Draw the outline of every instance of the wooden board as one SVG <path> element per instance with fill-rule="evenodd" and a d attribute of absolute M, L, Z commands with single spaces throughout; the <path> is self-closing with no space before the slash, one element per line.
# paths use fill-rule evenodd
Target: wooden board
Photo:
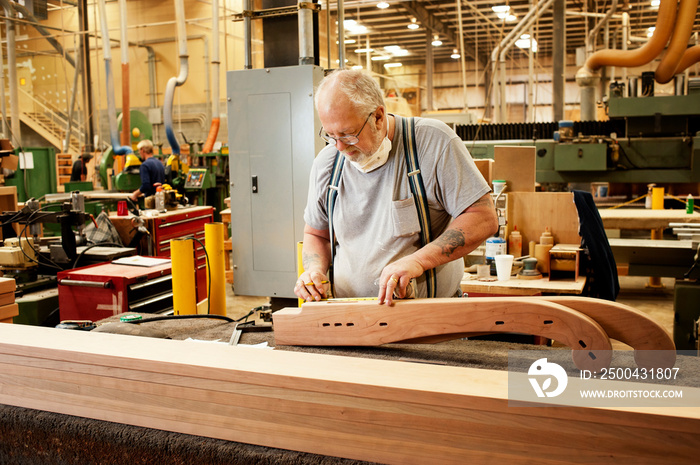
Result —
<path fill-rule="evenodd" d="M 470 463 L 547 464 L 590 463 L 696 464 L 699 445 L 700 413 L 697 408 L 590 408 L 566 406 L 531 408 L 508 405 L 508 372 L 281 351 L 97 333 L 69 331 L 21 325 L 0 326 L 0 403 L 207 437 L 390 464 L 459 464 Z"/>
<path fill-rule="evenodd" d="M 578 233 L 578 214 L 573 197 L 573 193 L 567 192 L 518 192 L 508 194 L 508 235 L 515 225 L 522 234 L 523 253 L 527 254 L 529 241 L 539 242 L 541 235 L 548 227 L 553 236 L 555 243 L 580 244 L 581 239 Z"/>
<path fill-rule="evenodd" d="M 304 303 L 301 308 L 288 308 L 277 311 L 273 316 L 276 345 L 325 346 L 374 346 L 397 342 L 411 343 L 436 342 L 464 337 L 468 334 L 500 333 L 525 333 L 552 339 L 564 344 L 573 349 L 573 358 L 578 368 L 595 371 L 607 368 L 612 356 L 609 338 L 602 328 L 593 320 L 583 314 L 538 298 L 510 298 L 485 297 L 461 299 L 448 298 L 430 299 L 413 299 L 396 301 L 392 307 L 380 306 L 374 302 L 346 300 Z"/>
<path fill-rule="evenodd" d="M 490 159 L 474 159 L 476 166 L 484 178 L 489 184 L 491 187 L 493 178 L 493 167 L 494 161 Z"/>
<path fill-rule="evenodd" d="M 5 305 L 11 304 L 15 302 L 15 296 L 14 292 L 15 291 L 11 292 L 0 293 L 0 306 Z"/>
<path fill-rule="evenodd" d="M 504 295 L 523 296 L 532 296 L 544 293 L 569 294 L 578 295 L 582 293 L 586 282 L 586 276 L 580 276 L 575 281 L 571 280 L 566 280 L 551 281 L 547 278 L 542 278 L 529 280 L 513 277 L 506 281 L 480 281 L 475 279 L 475 274 L 465 274 L 460 284 L 462 292 L 478 294 Z"/>
<path fill-rule="evenodd" d="M 620 208 L 618 209 L 600 209 L 599 213 L 606 229 L 640 229 L 647 230 L 664 229 L 669 227 L 670 223 L 691 223 L 700 222 L 700 214 L 696 210 L 693 214 L 688 214 L 683 210 L 627 209 Z"/>
<path fill-rule="evenodd" d="M 10 319 L 19 315 L 18 308 L 18 304 L 13 303 L 6 305 L 0 306 L 0 320 Z"/>
<path fill-rule="evenodd" d="M 507 188 L 506 192 L 535 192 L 536 182 L 536 148 L 533 146 L 494 146 L 494 155 L 493 180 L 507 180 Z"/>

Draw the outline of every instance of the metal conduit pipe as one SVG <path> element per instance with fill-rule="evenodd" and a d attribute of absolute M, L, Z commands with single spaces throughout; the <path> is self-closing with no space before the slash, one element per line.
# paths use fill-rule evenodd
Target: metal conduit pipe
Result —
<path fill-rule="evenodd" d="M 21 146 L 20 120 L 19 111 L 19 94 L 17 74 L 15 35 L 15 25 L 12 19 L 15 13 L 11 7 L 4 7 L 6 16 L 7 54 L 8 76 L 10 96 L 10 112 L 11 120 L 10 135 L 17 146 Z"/>
<path fill-rule="evenodd" d="M 98 5 L 101 25 L 103 52 L 105 64 L 106 82 L 106 94 L 108 110 L 108 118 L 110 133 L 110 140 L 114 154 L 119 155 L 125 155 L 133 152 L 130 146 L 121 146 L 117 130 L 116 112 L 114 92 L 114 83 L 110 42 L 105 0 L 99 0 Z"/>
<path fill-rule="evenodd" d="M 213 150 L 213 146 L 217 137 L 220 125 L 219 102 L 219 88 L 220 62 L 219 53 L 220 49 L 219 30 L 219 4 L 218 0 L 212 0 L 212 57 L 211 61 L 213 77 L 212 82 L 212 115 L 211 124 L 208 136 L 202 150 L 205 153 L 209 153 Z"/>
<path fill-rule="evenodd" d="M 680 0 L 676 23 L 671 40 L 664 56 L 657 67 L 655 74 L 655 80 L 662 84 L 670 82 L 676 74 L 682 72 L 685 68 L 677 71 L 678 66 L 686 50 L 691 35 L 698 6 L 698 0 Z"/>
<path fill-rule="evenodd" d="M 338 0 L 337 3 L 338 32 L 338 69 L 345 69 L 345 59 L 344 36 L 344 0 Z M 329 68 L 332 68 L 331 64 L 329 62 Z"/>
<path fill-rule="evenodd" d="M 164 115 L 164 124 L 167 138 L 174 155 L 180 155 L 180 146 L 174 133 L 173 126 L 172 112 L 175 88 L 184 84 L 187 80 L 188 72 L 187 35 L 186 34 L 185 19 L 184 0 L 175 0 L 175 9 L 179 47 L 180 69 L 178 77 L 173 77 L 169 79 L 166 87 L 164 107 L 163 111 Z"/>
<path fill-rule="evenodd" d="M 610 8 L 606 14 L 594 27 L 589 34 L 586 41 L 586 48 L 587 54 L 593 53 L 595 49 L 595 39 L 598 33 L 603 25 L 607 25 L 610 19 L 616 11 L 618 0 L 613 0 Z"/>
<path fill-rule="evenodd" d="M 244 69 L 252 69 L 252 24 L 251 15 L 245 14 L 243 19 L 244 27 Z M 243 9 L 244 13 L 252 11 L 252 0 L 243 0 Z"/>
<path fill-rule="evenodd" d="M 298 7 L 298 29 L 299 51 L 299 65 L 305 65 L 314 64 L 314 51 L 313 28 L 313 12 L 311 8 L 312 4 L 310 6 L 300 3 Z"/>
<path fill-rule="evenodd" d="M 536 8 L 530 11 L 523 19 L 501 42 L 497 48 L 499 56 L 500 73 L 499 86 L 500 100 L 497 122 L 505 122 L 506 96 L 506 74 L 505 57 L 507 52 L 518 39 L 520 34 L 525 30 L 531 27 L 537 19 L 538 19 L 547 11 L 555 0 L 541 0 Z"/>
<path fill-rule="evenodd" d="M 0 76 L 0 119 L 0 124 L 1 128 L 2 138 L 8 138 L 7 111 L 6 105 L 5 84 L 5 73 L 1 71 Z M 0 47 L 0 70 L 4 70 L 4 62 L 3 53 Z M 2 32 L 0 29 L 0 43 L 2 43 Z"/>
<path fill-rule="evenodd" d="M 120 31 L 121 45 L 122 92 L 122 121 L 121 144 L 131 146 L 130 116 L 130 100 L 129 61 L 128 57 L 129 47 L 127 32 L 127 13 L 126 0 L 119 0 L 120 19 L 121 25 Z M 122 170 L 121 161 L 119 160 L 118 172 Z"/>

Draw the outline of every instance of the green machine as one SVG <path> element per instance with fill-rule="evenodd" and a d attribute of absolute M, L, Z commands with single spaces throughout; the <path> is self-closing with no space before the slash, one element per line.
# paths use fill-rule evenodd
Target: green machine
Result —
<path fill-rule="evenodd" d="M 700 92 L 674 96 L 623 97 L 621 92 L 613 92 L 607 104 L 608 121 L 541 123 L 528 123 L 458 126 L 456 130 L 474 158 L 493 158 L 494 147 L 498 145 L 534 146 L 536 150 L 536 180 L 540 183 L 614 182 L 619 183 L 700 183 Z"/>
<path fill-rule="evenodd" d="M 191 203 L 198 205 L 209 205 L 215 207 L 215 221 L 220 221 L 219 212 L 226 208 L 224 200 L 229 194 L 228 175 L 229 171 L 228 160 L 228 147 L 223 146 L 220 151 L 206 154 L 198 153 L 189 155 L 193 165 L 180 175 L 180 182 L 175 184 L 181 184 L 180 190 L 184 190 Z"/>
<path fill-rule="evenodd" d="M 112 175 L 112 185 L 114 189 L 121 191 L 133 191 L 140 187 L 141 183 L 139 174 L 137 169 L 130 170 L 128 169 L 118 173 L 113 173 L 115 157 L 114 153 L 110 147 L 105 153 L 100 164 L 99 174 L 101 182 L 103 186 L 109 186 L 108 178 Z M 142 140 L 152 140 L 153 134 L 153 128 L 146 115 L 138 110 L 130 110 L 131 142 L 131 147 L 135 146 Z M 118 131 L 121 132 L 122 120 L 121 113 L 118 118 Z"/>
<path fill-rule="evenodd" d="M 57 192 L 56 156 L 54 147 L 23 147 L 15 149 L 15 153 L 19 158 L 19 164 L 17 169 L 12 174 L 5 177 L 5 186 L 16 186 L 18 201 L 24 202 L 31 198 L 41 199 L 46 195 Z"/>

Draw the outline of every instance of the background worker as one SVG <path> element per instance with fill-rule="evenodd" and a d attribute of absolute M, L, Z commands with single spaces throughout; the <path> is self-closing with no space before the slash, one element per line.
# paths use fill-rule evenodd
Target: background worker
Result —
<path fill-rule="evenodd" d="M 83 153 L 73 164 L 71 173 L 70 182 L 85 181 L 87 176 L 87 165 L 89 161 L 93 158 L 93 155 L 89 153 Z"/>
<path fill-rule="evenodd" d="M 131 194 L 130 198 L 136 202 L 141 195 L 148 197 L 155 194 L 156 188 L 165 182 L 165 170 L 163 164 L 157 159 L 153 157 L 153 143 L 147 139 L 139 142 L 137 146 L 140 156 L 143 161 L 140 167 L 141 186 Z"/>
<path fill-rule="evenodd" d="M 437 297 L 456 296 L 464 271 L 463 257 L 498 230 L 497 216 L 490 195 L 490 187 L 476 167 L 463 142 L 448 126 L 438 120 L 415 118 L 415 142 L 421 175 L 428 201 L 432 242 L 422 246 L 420 221 L 411 191 L 406 164 L 403 129 L 408 120 L 387 113 L 381 90 L 373 78 L 359 70 L 338 70 L 327 76 L 317 88 L 315 102 L 322 126 L 321 135 L 329 144 L 317 155 L 312 167 L 307 204 L 304 215 L 305 225 L 302 255 L 304 270 L 294 287 L 295 295 L 306 300 L 318 300 L 327 296 L 329 268 L 331 264 L 331 242 L 328 220 L 328 192 L 337 152 L 345 156 L 333 212 L 333 229 L 336 241 L 333 268 L 334 297 L 378 297 L 379 303 L 391 305 L 394 295 L 402 299 L 410 282 L 415 280 L 417 297 L 427 297 L 425 271 L 435 268 L 437 277 Z"/>

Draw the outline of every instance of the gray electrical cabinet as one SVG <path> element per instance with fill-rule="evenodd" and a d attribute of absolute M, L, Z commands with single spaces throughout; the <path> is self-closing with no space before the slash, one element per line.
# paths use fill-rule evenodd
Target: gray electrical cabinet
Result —
<path fill-rule="evenodd" d="M 294 298 L 293 288 L 298 275 L 297 266 L 297 243 L 303 240 L 303 213 L 307 197 L 310 170 L 315 156 L 324 147 L 324 141 L 319 137 L 320 123 L 314 107 L 314 89 L 323 77 L 323 69 L 312 64 L 286 67 L 232 71 L 227 72 L 228 117 L 232 254 L 235 293 L 239 295 L 268 296 L 274 298 Z"/>

